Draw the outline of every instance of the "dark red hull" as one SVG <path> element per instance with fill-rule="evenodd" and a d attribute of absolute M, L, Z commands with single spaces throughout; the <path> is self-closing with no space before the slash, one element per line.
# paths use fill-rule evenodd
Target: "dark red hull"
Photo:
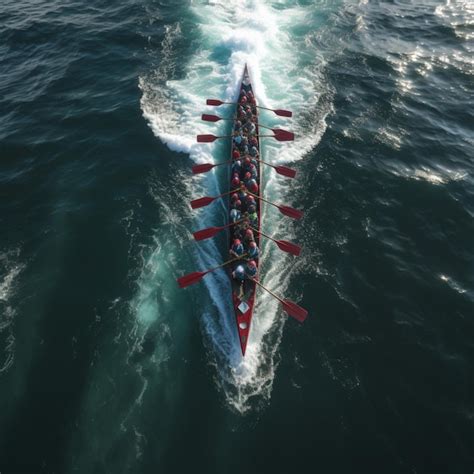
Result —
<path fill-rule="evenodd" d="M 256 299 L 256 285 L 253 281 L 246 280 L 244 286 L 244 294 L 239 298 L 240 288 L 235 282 L 232 277 L 231 272 L 229 272 L 232 286 L 232 302 L 234 310 L 241 349 L 243 357 L 246 351 Z M 246 93 L 250 90 L 254 93 L 246 65 L 245 67 L 239 91 L 239 98 L 243 89 Z M 262 183 L 260 162 L 258 162 L 257 170 L 258 170 L 257 182 L 258 186 L 258 191 L 257 195 L 261 196 L 261 187 Z M 258 231 L 260 231 L 261 221 L 261 201 L 256 198 L 258 221 Z M 256 119 L 255 123 L 256 127 L 256 133 L 258 136 L 258 110 L 255 106 L 254 110 Z M 260 248 L 260 234 L 256 231 L 254 235 L 258 248 Z M 229 233 L 229 249 L 233 241 L 233 235 L 231 230 Z M 258 145 L 257 147 L 260 155 L 260 143 L 257 136 Z M 259 264 L 259 260 L 257 260 L 257 271 Z M 232 158 L 232 144 L 231 146 L 231 160 Z M 229 213 L 230 211 L 230 200 L 229 202 Z"/>

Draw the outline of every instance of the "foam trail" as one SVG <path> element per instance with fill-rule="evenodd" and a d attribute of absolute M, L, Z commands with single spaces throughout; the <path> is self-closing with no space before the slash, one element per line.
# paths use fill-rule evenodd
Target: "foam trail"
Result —
<path fill-rule="evenodd" d="M 20 249 L 15 249 L 4 252 L 0 252 L 0 348 L 4 354 L 0 358 L 0 373 L 5 372 L 11 368 L 14 362 L 15 340 L 13 329 L 16 312 L 11 300 L 15 293 L 16 281 L 26 266 L 18 261 L 20 253 Z"/>
<path fill-rule="evenodd" d="M 320 106 L 319 113 L 314 113 L 321 95 L 314 86 L 321 80 L 322 62 L 302 68 L 298 61 L 302 38 L 294 39 L 292 32 L 293 26 L 306 24 L 305 18 L 313 13 L 314 7 L 294 6 L 276 10 L 265 2 L 256 0 L 214 0 L 207 5 L 191 6 L 189 11 L 199 26 L 202 47 L 197 49 L 187 65 L 184 80 L 169 80 L 173 43 L 182 33 L 179 23 L 169 26 L 162 44 L 163 61 L 157 70 L 140 79 L 140 87 L 143 93 L 141 103 L 143 114 L 155 134 L 172 150 L 188 153 L 193 162 L 218 162 L 227 158 L 229 142 L 209 145 L 195 144 L 195 135 L 201 133 L 223 133 L 226 129 L 225 122 L 211 126 L 200 121 L 201 112 L 215 113 L 215 109 L 206 109 L 205 98 L 213 97 L 232 101 L 236 96 L 244 65 L 248 65 L 259 104 L 269 107 L 288 108 L 295 112 L 294 122 L 284 121 L 270 112 L 262 112 L 260 119 L 262 124 L 287 126 L 298 134 L 297 145 L 284 145 L 267 140 L 262 143 L 263 157 L 272 162 L 296 162 L 315 146 L 325 129 L 324 119 L 330 108 Z M 210 310 L 203 315 L 202 322 L 219 375 L 217 379 L 230 405 L 242 413 L 250 407 L 249 399 L 256 395 L 269 397 L 277 363 L 276 355 L 285 318 L 268 294 L 259 293 L 245 359 L 241 357 L 230 300 L 230 284 L 224 270 L 207 276 L 204 280 L 213 304 L 219 315 L 217 319 Z M 291 276 L 289 258 L 266 242 L 263 246 L 262 265 L 263 283 L 284 294 Z M 226 190 L 227 184 L 218 181 L 214 173 L 194 177 L 189 199 Z M 196 268 L 205 268 L 220 264 L 223 251 L 211 240 L 196 245 Z M 220 224 L 226 220 L 226 211 L 222 202 L 196 212 L 193 225 L 195 229 Z M 290 224 L 274 209 L 268 206 L 263 208 L 263 226 L 270 233 L 291 238 Z M 264 175 L 264 190 L 267 198 L 281 200 L 291 185 L 266 169 Z M 230 115 L 232 106 L 223 106 L 217 109 L 220 116 Z"/>

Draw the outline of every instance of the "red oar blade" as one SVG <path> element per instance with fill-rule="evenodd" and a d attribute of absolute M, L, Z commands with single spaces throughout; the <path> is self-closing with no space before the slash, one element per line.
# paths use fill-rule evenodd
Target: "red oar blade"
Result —
<path fill-rule="evenodd" d="M 299 256 L 301 252 L 301 247 L 293 243 L 287 241 L 281 240 L 275 240 L 275 242 L 279 248 L 283 251 L 291 254 L 297 256 Z"/>
<path fill-rule="evenodd" d="M 200 143 L 205 143 L 214 142 L 218 137 L 214 135 L 209 134 L 205 134 L 203 135 L 197 135 L 197 142 Z"/>
<path fill-rule="evenodd" d="M 206 164 L 201 164 L 193 166 L 192 169 L 193 174 L 205 173 L 206 172 L 210 171 L 215 165 L 208 163 L 204 163 Z"/>
<path fill-rule="evenodd" d="M 202 117 L 201 117 L 203 121 L 213 122 L 217 122 L 217 121 L 221 120 L 221 118 L 215 115 L 206 114 L 202 114 Z"/>
<path fill-rule="evenodd" d="M 214 236 L 221 230 L 222 230 L 222 227 L 211 227 L 201 230 L 197 231 L 193 233 L 194 238 L 198 241 L 203 240 L 210 238 Z"/>
<path fill-rule="evenodd" d="M 207 105 L 218 106 L 222 105 L 224 103 L 220 100 L 216 99 L 207 99 L 206 102 Z"/>
<path fill-rule="evenodd" d="M 216 199 L 213 197 L 204 197 L 191 201 L 191 205 L 192 209 L 195 209 L 207 206 L 208 205 L 214 201 Z"/>
<path fill-rule="evenodd" d="M 294 133 L 283 130 L 280 130 L 278 129 L 274 131 L 275 133 L 274 138 L 278 141 L 293 141 L 294 139 Z"/>
<path fill-rule="evenodd" d="M 273 111 L 275 112 L 274 113 L 279 116 L 290 117 L 292 117 L 292 112 L 287 110 L 277 109 Z"/>
<path fill-rule="evenodd" d="M 295 303 L 289 300 L 283 300 L 282 305 L 285 311 L 291 316 L 300 322 L 303 322 L 306 318 L 308 314 L 307 310 L 299 306 Z"/>
<path fill-rule="evenodd" d="M 282 166 L 274 166 L 275 171 L 279 174 L 290 178 L 294 178 L 296 175 L 296 170 L 292 169 L 288 167 Z"/>
<path fill-rule="evenodd" d="M 281 213 L 288 217 L 295 219 L 299 219 L 303 216 L 303 212 L 299 210 L 292 208 L 288 206 L 280 205 L 276 206 L 278 207 Z"/>
<path fill-rule="evenodd" d="M 178 284 L 180 288 L 184 288 L 200 281 L 207 272 L 194 272 L 177 279 Z"/>

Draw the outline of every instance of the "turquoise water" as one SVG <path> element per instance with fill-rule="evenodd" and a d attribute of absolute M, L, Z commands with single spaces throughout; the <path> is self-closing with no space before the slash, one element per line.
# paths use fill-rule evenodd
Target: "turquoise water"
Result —
<path fill-rule="evenodd" d="M 473 169 L 474 9 L 469 1 L 236 1 L 182 2 L 139 0 L 121 3 L 70 1 L 3 2 L 0 11 L 0 225 L 0 473 L 278 472 L 465 473 L 474 465 L 473 405 L 474 225 Z M 297 180 L 286 180 L 267 169 L 264 193 L 270 199 L 306 210 L 303 221 L 293 222 L 266 206 L 262 225 L 269 234 L 304 245 L 300 259 L 285 256 L 272 243 L 264 246 L 262 282 L 310 310 L 303 326 L 288 318 L 268 296 L 260 293 L 245 360 L 241 358 L 229 300 L 229 284 L 225 272 L 216 272 L 194 287 L 181 291 L 174 280 L 182 274 L 218 264 L 226 253 L 224 237 L 196 244 L 190 232 L 224 222 L 226 209 L 221 202 L 191 213 L 189 200 L 227 190 L 223 171 L 193 177 L 191 164 L 227 159 L 227 144 L 197 145 L 195 134 L 226 132 L 226 125 L 200 122 L 207 97 L 233 99 L 245 62 L 249 67 L 260 104 L 294 111 L 291 121 L 263 112 L 260 122 L 293 130 L 298 135 L 294 144 L 263 143 L 265 160 L 292 165 L 298 170 Z"/>

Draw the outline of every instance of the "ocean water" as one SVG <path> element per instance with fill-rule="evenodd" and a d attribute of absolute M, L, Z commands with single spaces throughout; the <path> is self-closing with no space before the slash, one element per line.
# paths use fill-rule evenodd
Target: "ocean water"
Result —
<path fill-rule="evenodd" d="M 465 473 L 474 470 L 474 6 L 471 1 L 217 0 L 202 1 L 130 0 L 119 2 L 72 0 L 3 0 L 0 11 L 0 473 L 378 473 Z M 224 237 L 195 244 L 191 231 L 225 222 L 225 208 L 221 202 L 192 213 L 189 200 L 227 190 L 223 170 L 193 177 L 192 164 L 226 160 L 229 144 L 196 145 L 196 133 L 226 133 L 225 123 L 211 125 L 200 121 L 208 96 L 233 100 L 245 62 L 249 66 L 260 105 L 293 110 L 291 121 L 263 111 L 260 122 L 293 130 L 298 136 L 294 143 L 263 142 L 264 159 L 297 168 L 297 180 L 287 180 L 267 169 L 264 176 L 266 197 L 305 210 L 304 219 L 292 222 L 267 205 L 262 225 L 271 235 L 303 244 L 301 258 L 286 257 L 271 243 L 264 245 L 262 280 L 269 287 L 309 309 L 304 325 L 288 319 L 271 298 L 260 292 L 245 360 L 241 356 L 229 301 L 229 282 L 224 271 L 208 275 L 199 285 L 180 291 L 176 277 L 219 264 L 226 254 Z M 231 111 L 223 106 L 216 110 L 223 117 Z"/>

